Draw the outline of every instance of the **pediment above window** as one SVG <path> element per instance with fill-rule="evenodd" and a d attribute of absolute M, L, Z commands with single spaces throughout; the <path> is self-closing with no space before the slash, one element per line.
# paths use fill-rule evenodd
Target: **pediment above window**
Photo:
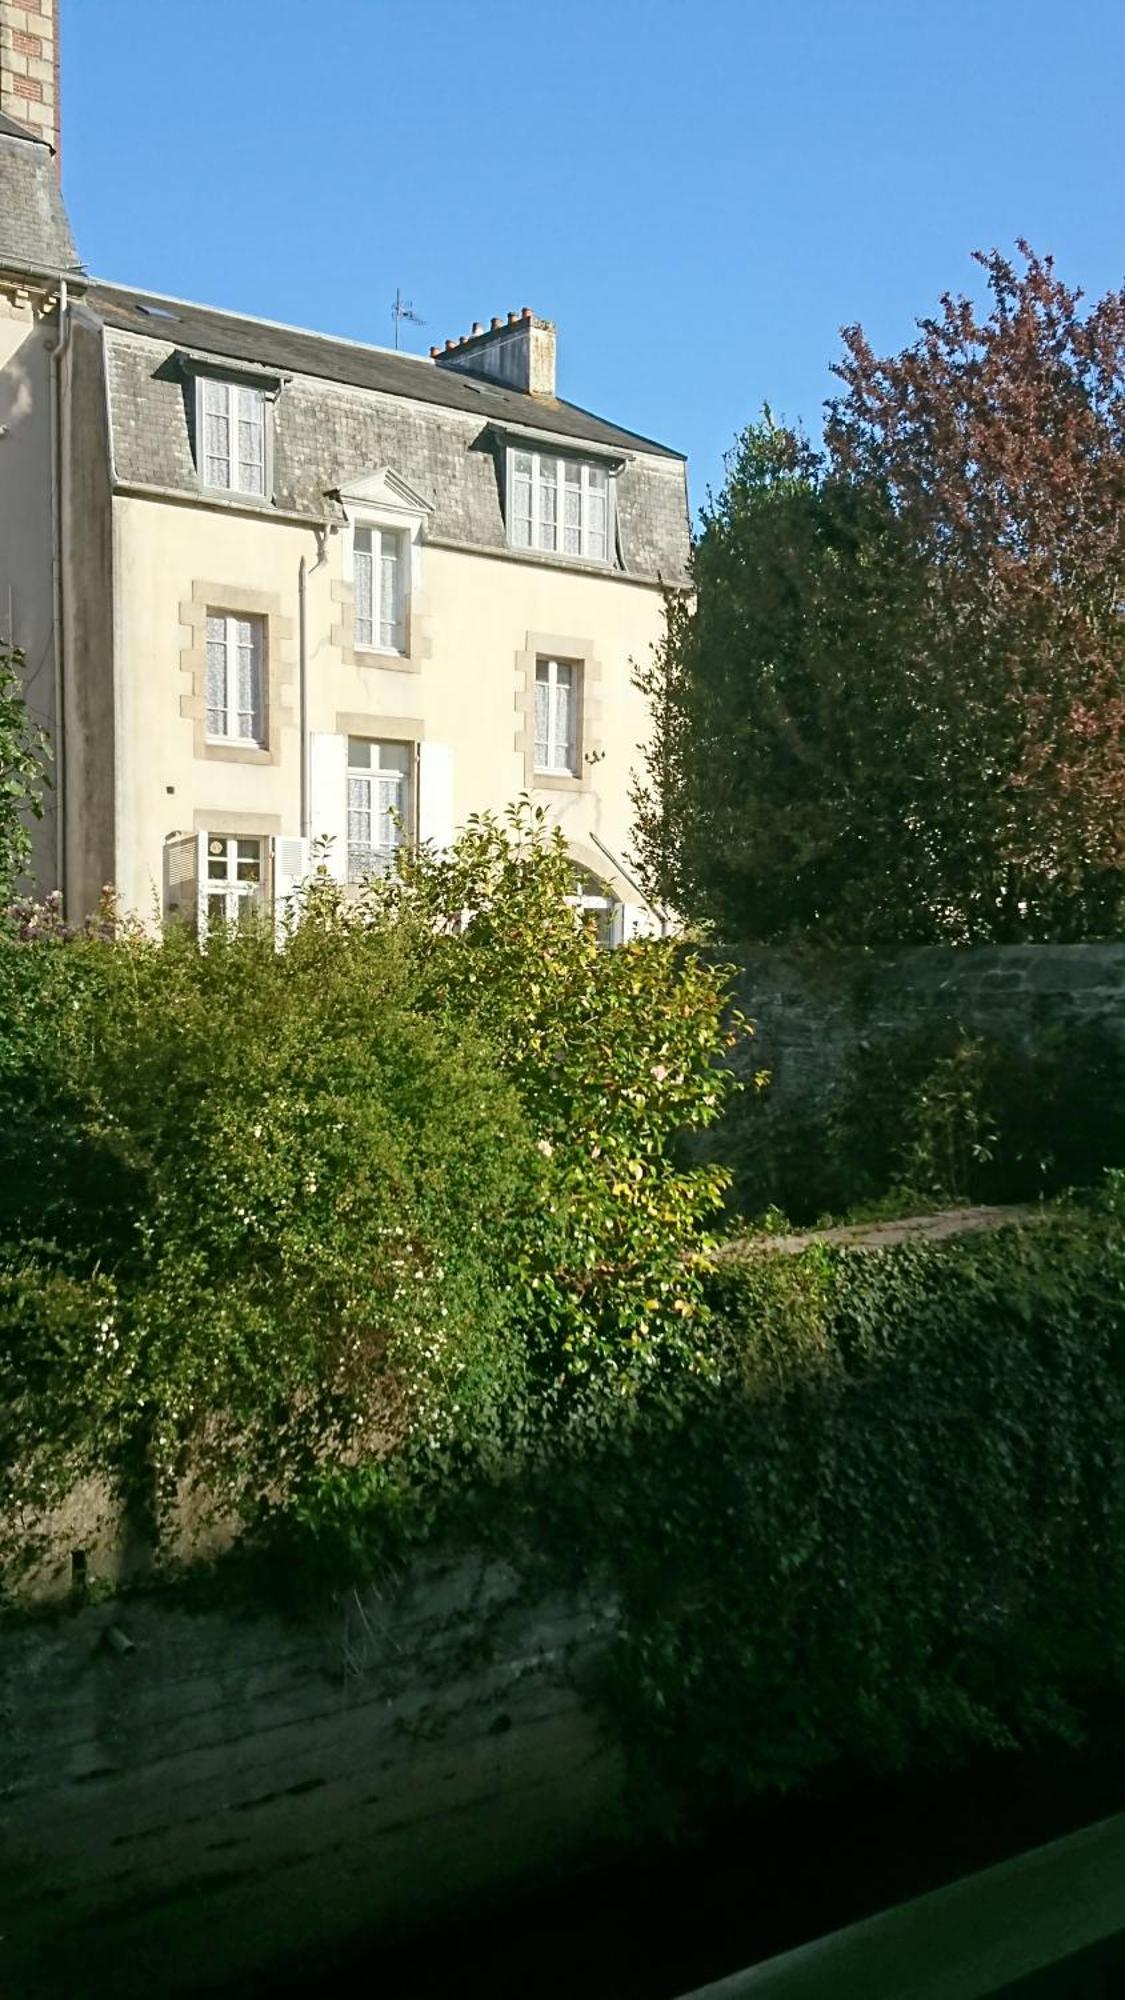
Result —
<path fill-rule="evenodd" d="M 432 513 L 434 503 L 389 466 L 384 466 L 351 480 L 335 490 L 332 497 L 338 499 L 347 514 L 358 512 L 420 522 Z"/>

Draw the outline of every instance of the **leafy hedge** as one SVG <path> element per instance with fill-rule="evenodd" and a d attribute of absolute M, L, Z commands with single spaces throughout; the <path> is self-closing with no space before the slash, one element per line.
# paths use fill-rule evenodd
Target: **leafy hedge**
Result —
<path fill-rule="evenodd" d="M 646 1772 L 715 1797 L 797 1782 L 840 1758 L 884 1766 L 1078 1731 L 1085 1698 L 1118 1684 L 1125 1653 L 1125 1389 L 1125 1199 L 1120 1194 L 1095 1213 L 876 1254 L 816 1246 L 797 1256 L 760 1252 L 722 1266 L 712 1292 L 720 1323 L 720 1370 L 712 1381 L 682 1378 L 617 1437 L 553 1459 L 539 1479 L 484 1494 L 470 1533 L 491 1529 L 505 1546 L 558 1576 L 598 1576 L 622 1604 L 622 1626 L 604 1693 Z"/>

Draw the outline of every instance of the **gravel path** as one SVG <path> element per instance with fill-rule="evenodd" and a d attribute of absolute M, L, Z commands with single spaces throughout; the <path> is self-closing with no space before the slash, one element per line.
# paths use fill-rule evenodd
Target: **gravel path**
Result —
<path fill-rule="evenodd" d="M 796 1254 L 816 1242 L 871 1251 L 879 1251 L 907 1241 L 939 1241 L 954 1235 L 1012 1225 L 1035 1226 L 1047 1220 L 1052 1211 L 1042 1206 L 970 1206 L 896 1220 L 832 1227 L 782 1235 L 760 1232 L 725 1244 L 720 1254 L 728 1257 L 748 1250 Z"/>

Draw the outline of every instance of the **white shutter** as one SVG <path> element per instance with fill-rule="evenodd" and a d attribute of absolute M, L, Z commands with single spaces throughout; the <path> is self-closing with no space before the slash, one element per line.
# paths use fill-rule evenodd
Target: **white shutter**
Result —
<path fill-rule="evenodd" d="M 451 746 L 441 743 L 423 742 L 419 744 L 418 767 L 418 834 L 420 843 L 429 843 L 440 852 L 452 845 L 454 829 L 453 808 L 453 756 Z"/>
<path fill-rule="evenodd" d="M 299 914 L 301 889 L 309 873 L 308 844 L 302 837 L 272 836 L 271 841 L 271 876 L 275 933 L 278 943 L 282 942 Z"/>
<path fill-rule="evenodd" d="M 182 836 L 166 842 L 163 853 L 164 911 L 166 918 L 193 923 L 202 931 L 205 912 L 203 905 L 206 862 L 204 847 L 206 836 L 202 833 Z"/>
<path fill-rule="evenodd" d="M 347 736 L 314 731 L 310 738 L 310 865 L 314 868 L 322 866 L 333 879 L 343 883 L 347 873 Z"/>

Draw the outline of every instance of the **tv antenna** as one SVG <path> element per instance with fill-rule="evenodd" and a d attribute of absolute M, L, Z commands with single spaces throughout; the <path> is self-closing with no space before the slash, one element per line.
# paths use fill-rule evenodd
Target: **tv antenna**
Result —
<path fill-rule="evenodd" d="M 391 315 L 394 326 L 394 346 L 397 351 L 400 346 L 400 330 L 402 322 L 406 321 L 421 326 L 426 324 L 425 320 L 415 312 L 411 301 L 403 299 L 400 288 L 396 288 L 395 298 L 391 310 Z"/>

